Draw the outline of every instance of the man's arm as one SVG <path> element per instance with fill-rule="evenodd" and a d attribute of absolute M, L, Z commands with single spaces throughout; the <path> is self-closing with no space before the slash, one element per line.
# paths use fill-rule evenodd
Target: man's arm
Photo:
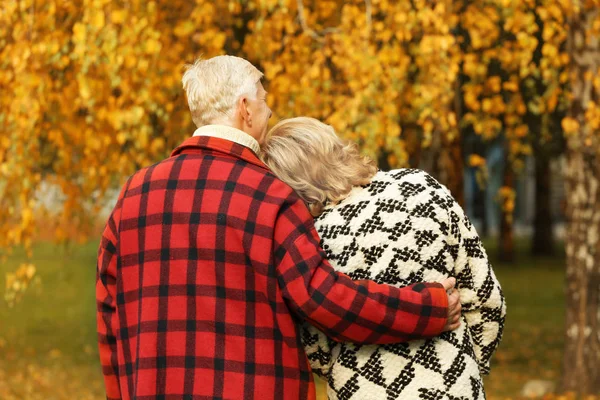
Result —
<path fill-rule="evenodd" d="M 316 326 L 328 336 L 337 341 L 349 341 L 362 344 L 384 344 L 436 336 L 444 330 L 448 320 L 448 294 L 440 283 L 419 283 L 401 289 L 365 280 L 353 281 L 346 275 L 335 271 L 325 259 L 325 255 L 319 244 L 319 237 L 314 227 L 312 218 L 303 202 L 292 197 L 282 208 L 275 227 L 275 245 L 274 252 L 279 285 L 289 308 L 301 318 Z"/>
<path fill-rule="evenodd" d="M 117 358 L 116 335 L 115 329 L 118 325 L 116 309 L 116 257 L 114 244 L 103 236 L 98 258 L 96 288 L 97 318 L 97 324 L 99 352 L 105 382 L 107 399 L 121 399 L 118 377 L 118 363 Z"/>
<path fill-rule="evenodd" d="M 117 224 L 120 219 L 122 199 L 125 191 L 123 188 L 115 207 L 109 218 L 103 233 L 98 253 L 96 281 L 97 327 L 99 352 L 105 383 L 107 400 L 116 400 L 121 399 L 121 395 L 118 376 L 118 368 L 116 330 L 118 326 L 118 316 L 116 310 L 116 299 L 117 287 L 116 283 L 117 273 Z"/>

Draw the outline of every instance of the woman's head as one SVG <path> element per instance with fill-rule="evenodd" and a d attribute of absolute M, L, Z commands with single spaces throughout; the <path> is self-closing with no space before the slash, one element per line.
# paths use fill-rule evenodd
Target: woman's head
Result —
<path fill-rule="evenodd" d="M 372 160 L 359 154 L 356 145 L 344 141 L 338 137 L 332 127 L 312 118 L 304 117 L 299 117 L 281 121 L 269 131 L 261 152 L 262 159 L 278 177 L 292 187 L 307 204 L 311 212 L 315 216 L 319 215 L 327 202 L 337 202 L 346 197 L 354 186 L 367 184 L 377 170 Z"/>

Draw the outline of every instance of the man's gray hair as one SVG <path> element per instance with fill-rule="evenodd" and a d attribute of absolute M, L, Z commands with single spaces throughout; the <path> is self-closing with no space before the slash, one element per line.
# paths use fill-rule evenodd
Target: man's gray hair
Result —
<path fill-rule="evenodd" d="M 238 57 L 224 55 L 211 58 L 206 60 L 198 59 L 194 64 L 186 66 L 186 71 L 183 76 L 182 81 L 194 123 L 199 127 L 224 121 L 231 121 L 237 102 L 241 96 L 247 96 L 252 99 L 256 99 L 258 84 L 264 74 L 246 60 Z"/>

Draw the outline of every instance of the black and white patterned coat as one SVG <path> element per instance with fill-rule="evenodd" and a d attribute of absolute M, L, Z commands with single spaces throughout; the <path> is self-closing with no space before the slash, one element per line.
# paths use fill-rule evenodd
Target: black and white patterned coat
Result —
<path fill-rule="evenodd" d="M 302 340 L 313 370 L 328 381 L 327 395 L 332 399 L 448 399 L 485 399 L 481 374 L 488 373 L 490 358 L 501 340 L 506 309 L 502 292 L 477 233 L 462 209 L 446 188 L 425 172 L 411 168 L 387 172 L 378 172 L 369 185 L 353 189 L 349 196 L 337 205 L 329 206 L 315 223 L 328 258 L 335 269 L 344 272 L 354 279 L 370 279 L 399 287 L 423 281 L 440 281 L 449 276 L 456 276 L 463 309 L 461 328 L 428 340 L 417 340 L 401 344 L 359 346 L 354 344 L 333 342 L 317 329 L 307 324 L 302 326 Z"/>

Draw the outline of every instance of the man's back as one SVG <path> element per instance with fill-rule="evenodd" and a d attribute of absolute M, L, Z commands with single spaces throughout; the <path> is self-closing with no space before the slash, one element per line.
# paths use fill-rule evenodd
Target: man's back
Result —
<path fill-rule="evenodd" d="M 196 397 L 249 398 L 270 393 L 283 396 L 283 380 L 302 381 L 285 387 L 291 397 L 307 397 L 312 390 L 312 379 L 303 351 L 299 350 L 295 324 L 285 305 L 273 269 L 273 225 L 282 204 L 293 192 L 263 167 L 218 150 L 185 147 L 181 153 L 135 174 L 127 183 L 120 206 L 120 220 L 116 221 L 117 291 L 116 301 L 118 328 L 116 336 L 120 381 L 122 398 L 154 398 L 161 395 L 174 398 L 191 392 Z"/>

